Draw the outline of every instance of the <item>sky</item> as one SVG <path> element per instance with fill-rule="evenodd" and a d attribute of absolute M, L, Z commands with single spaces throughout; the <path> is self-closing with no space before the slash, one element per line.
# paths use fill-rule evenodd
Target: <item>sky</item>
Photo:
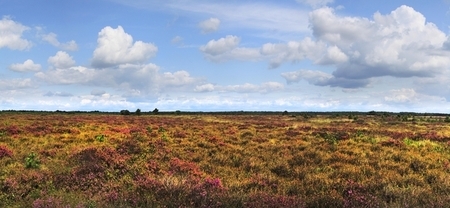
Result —
<path fill-rule="evenodd" d="M 450 0 L 392 0 L 388 1 L 368 0 L 179 0 L 66 0 L 0 0 L 0 110 L 21 110 L 108 111 L 133 110 L 151 111 L 156 108 L 162 111 L 358 111 L 427 112 L 450 113 Z"/>

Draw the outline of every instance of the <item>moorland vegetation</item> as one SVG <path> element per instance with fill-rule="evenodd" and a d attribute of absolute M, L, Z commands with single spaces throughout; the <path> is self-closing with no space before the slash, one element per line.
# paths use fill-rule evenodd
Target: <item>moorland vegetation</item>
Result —
<path fill-rule="evenodd" d="M 191 113 L 178 111 L 174 113 L 154 112 L 145 113 L 140 111 L 124 113 L 78 112 L 24 112 L 4 111 L 0 113 L 0 207 L 269 207 L 444 207 L 450 203 L 450 120 L 446 115 L 400 114 L 371 112 L 367 113 L 344 112 L 338 113 L 293 113 L 289 112 L 263 113 Z"/>

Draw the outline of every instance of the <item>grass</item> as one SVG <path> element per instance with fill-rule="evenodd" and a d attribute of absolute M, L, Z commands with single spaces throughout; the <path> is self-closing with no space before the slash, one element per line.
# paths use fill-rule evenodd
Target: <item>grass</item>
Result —
<path fill-rule="evenodd" d="M 98 114 L 0 113 L 0 184 L 0 207 L 221 207 L 443 207 L 450 203 L 450 127 L 443 121 L 428 120 L 413 121 L 393 116 L 359 116 L 355 118 L 319 115 L 298 117 L 275 115 L 151 115 L 131 116 Z"/>

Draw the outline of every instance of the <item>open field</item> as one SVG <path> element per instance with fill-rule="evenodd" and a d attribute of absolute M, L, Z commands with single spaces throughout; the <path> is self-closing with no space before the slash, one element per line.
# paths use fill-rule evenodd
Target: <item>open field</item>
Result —
<path fill-rule="evenodd" d="M 23 113 L 1 112 L 0 120 L 0 207 L 233 207 L 444 207 L 450 203 L 450 125 L 444 117 L 424 117 L 411 118 L 392 115 L 274 115 L 140 115 L 41 113 Z"/>

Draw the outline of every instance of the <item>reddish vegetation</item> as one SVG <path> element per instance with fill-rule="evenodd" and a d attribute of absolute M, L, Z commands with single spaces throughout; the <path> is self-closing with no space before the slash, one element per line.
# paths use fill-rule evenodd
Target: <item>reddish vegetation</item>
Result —
<path fill-rule="evenodd" d="M 0 116 L 0 207 L 228 207 L 440 207 L 450 204 L 450 126 L 441 118 L 409 118 L 390 115 L 344 116 L 322 115 L 295 116 L 283 115 L 132 115 L 41 113 L 18 113 L 2 112 Z"/>
<path fill-rule="evenodd" d="M 12 151 L 7 148 L 6 146 L 1 145 L 0 148 L 0 159 L 4 157 L 11 157 L 12 155 Z"/>

